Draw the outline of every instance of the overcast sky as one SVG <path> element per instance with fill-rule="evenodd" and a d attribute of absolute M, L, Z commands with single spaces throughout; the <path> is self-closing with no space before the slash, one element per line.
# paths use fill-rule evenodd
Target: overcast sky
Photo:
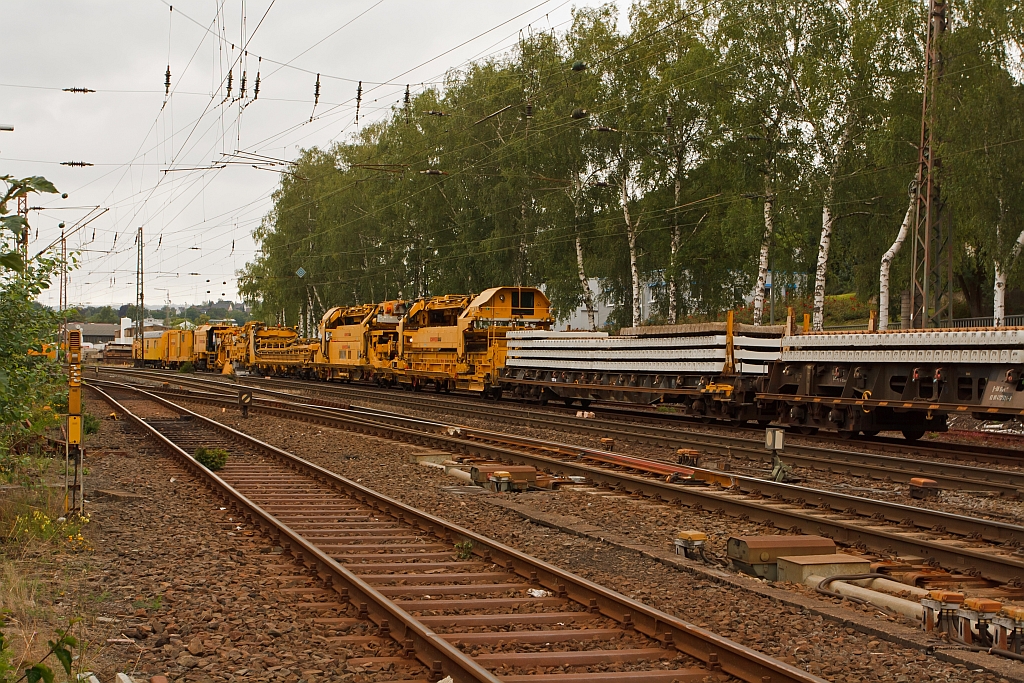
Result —
<path fill-rule="evenodd" d="M 439 81 L 445 72 L 475 59 L 509 50 L 522 30 L 565 29 L 574 7 L 600 3 L 590 0 L 274 0 L 183 0 L 168 4 L 160 0 L 71 2 L 9 0 L 3 4 L 4 54 L 0 76 L 0 124 L 15 125 L 15 132 L 0 132 L 0 175 L 44 175 L 70 196 L 65 200 L 46 195 L 30 202 L 45 209 L 31 212 L 31 255 L 59 238 L 61 220 L 69 226 L 108 210 L 69 238 L 69 249 L 82 250 L 82 266 L 71 275 L 70 305 L 122 304 L 135 301 L 136 229 L 145 226 L 146 307 L 237 297 L 235 273 L 255 254 L 251 232 L 267 212 L 279 173 L 252 168 L 253 157 L 224 156 L 237 151 L 290 160 L 301 147 L 325 146 L 354 132 L 356 82 L 364 81 L 360 125 L 385 114 L 403 95 L 407 82 L 415 92 Z M 246 100 L 225 102 L 227 73 L 234 65 L 231 98 L 239 96 L 240 69 L 246 72 Z M 319 102 L 314 112 L 313 99 L 317 72 L 321 82 Z M 164 78 L 170 63 L 171 95 L 165 100 Z M 257 71 L 261 74 L 258 101 L 251 102 Z M 42 297 L 45 303 L 57 303 L 56 286 Z M 91 88 L 95 93 L 64 93 L 63 88 Z M 61 166 L 68 161 L 92 163 L 88 168 Z"/>

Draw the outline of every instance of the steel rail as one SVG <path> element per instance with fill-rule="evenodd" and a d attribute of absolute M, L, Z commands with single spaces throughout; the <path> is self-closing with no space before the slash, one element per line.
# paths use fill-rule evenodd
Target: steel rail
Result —
<path fill-rule="evenodd" d="M 905 458 L 841 449 L 790 443 L 783 456 L 789 464 L 814 469 L 906 483 L 917 477 L 926 477 L 934 480 L 942 488 L 962 490 L 995 492 L 1007 497 L 1019 497 L 1024 489 L 1024 473 L 979 467 L 963 464 Z M 448 411 L 462 416 L 520 424 L 526 423 L 539 428 L 565 430 L 607 438 L 672 448 L 693 448 L 724 456 L 738 456 L 752 461 L 771 462 L 771 455 L 763 447 L 763 441 L 749 437 L 685 432 L 659 426 L 642 426 L 622 422 L 589 419 L 504 406 L 499 413 L 493 407 L 464 403 L 443 407 Z M 196 378 L 176 379 L 166 381 L 183 385 L 214 385 L 224 387 L 238 386 L 212 380 Z M 395 403 L 422 410 L 424 400 L 398 397 L 384 397 L 380 401 Z M 292 399 L 296 394 L 246 384 L 261 394 Z M 308 394 L 329 394 L 318 387 L 295 387 Z M 344 407 L 349 404 L 326 401 L 334 407 Z"/>
<path fill-rule="evenodd" d="M 266 443 L 137 387 L 121 385 L 250 447 L 278 457 L 288 465 L 400 521 L 449 539 L 472 543 L 471 553 L 546 587 L 623 624 L 631 624 L 635 630 L 708 664 L 712 674 L 717 669 L 751 683 L 825 683 L 821 678 L 694 625 L 465 528 L 419 510 Z M 257 522 L 291 553 L 315 571 L 344 599 L 342 588 L 348 588 L 348 599 L 366 601 L 370 618 L 379 625 L 385 618 L 400 644 L 411 638 L 419 660 L 429 668 L 442 661 L 443 672 L 460 681 L 483 681 L 497 683 L 502 679 L 490 673 L 381 593 L 200 464 L 194 458 L 96 386 L 90 387 L 179 460 L 194 474 L 207 480 L 209 488 L 218 490 L 252 522 Z"/>
<path fill-rule="evenodd" d="M 822 445 L 792 443 L 791 447 L 828 450 L 848 450 L 852 443 L 862 443 L 879 448 L 901 452 L 911 450 L 920 455 L 936 457 L 966 457 L 976 462 L 1014 466 L 1024 465 L 1024 449 L 1003 448 L 955 443 L 932 445 L 881 436 L 847 439 L 828 433 L 821 433 L 816 435 L 798 435 L 798 439 L 810 439 Z M 329 396 L 340 395 L 352 400 L 347 394 L 355 394 L 370 400 L 422 408 L 423 404 L 435 404 L 450 410 L 460 411 L 460 406 L 479 405 L 480 399 L 469 396 L 456 397 L 426 396 L 422 394 L 414 398 L 364 385 L 359 386 L 330 384 L 292 378 L 265 376 L 258 379 L 251 377 L 239 377 L 234 381 L 265 390 L 268 382 L 312 395 Z M 611 423 L 633 427 L 639 422 L 662 427 L 667 423 L 687 426 L 704 423 L 693 417 L 674 414 L 656 414 L 646 411 L 603 405 L 594 407 L 595 412 Z M 167 371 L 126 368 L 104 368 L 105 372 L 150 373 L 165 379 L 170 375 Z M 744 424 L 732 424 L 732 428 L 747 432 L 760 431 L 761 427 Z M 563 410 L 557 406 L 546 406 L 545 414 L 558 415 L 552 410 Z M 503 410 L 517 410 L 504 403 Z M 759 433 L 750 440 L 757 443 L 760 439 Z M 215 381 L 196 378 L 192 381 Z"/>
<path fill-rule="evenodd" d="M 377 412 L 371 417 L 357 411 L 304 405 L 270 403 L 249 408 L 265 414 L 330 426 L 456 453 L 463 453 L 500 461 L 530 465 L 551 472 L 585 477 L 593 483 L 653 497 L 673 499 L 702 509 L 719 510 L 731 516 L 827 536 L 845 545 L 862 545 L 872 549 L 933 560 L 948 569 L 976 573 L 1003 583 L 1024 579 L 1024 558 L 968 547 L 960 540 L 919 538 L 918 528 L 948 534 L 950 526 L 966 536 L 983 532 L 995 541 L 1022 539 L 1023 527 L 800 487 L 733 475 L 740 484 L 737 489 L 720 491 L 677 484 L 592 465 L 577 460 L 554 457 L 549 453 L 567 445 L 545 442 L 548 454 L 528 451 L 505 444 L 468 439 L 472 429 L 453 427 L 450 434 L 444 424 L 399 415 L 389 419 Z M 760 499 L 765 492 L 793 501 Z M 893 530 L 889 523 L 901 524 L 906 531 Z M 506 440 L 518 437 L 493 432 Z M 879 514 L 884 519 L 874 520 L 868 516 Z M 589 449 L 567 446 L 577 452 Z M 850 504 L 849 512 L 840 506 Z"/>

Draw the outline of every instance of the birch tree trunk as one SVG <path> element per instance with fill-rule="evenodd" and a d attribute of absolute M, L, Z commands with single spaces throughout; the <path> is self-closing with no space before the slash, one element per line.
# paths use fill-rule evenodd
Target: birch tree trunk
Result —
<path fill-rule="evenodd" d="M 575 241 L 578 275 L 582 289 L 588 318 L 588 322 L 590 330 L 596 330 L 594 300 L 585 271 L 582 244 L 578 229 L 575 236 Z"/>
<path fill-rule="evenodd" d="M 1005 322 L 1005 300 L 1007 272 L 1024 247 L 1024 231 L 1022 231 L 1016 240 L 1008 257 L 1002 262 L 998 259 L 994 260 L 993 313 L 993 327 L 1002 327 Z"/>
<path fill-rule="evenodd" d="M 762 324 L 769 259 L 769 251 L 774 225 L 773 219 L 774 201 L 774 196 L 767 187 L 768 183 L 766 181 L 766 194 L 764 204 L 764 231 L 760 249 L 758 275 L 755 287 L 754 297 L 753 324 L 758 325 Z"/>
<path fill-rule="evenodd" d="M 889 289 L 891 264 L 898 253 L 909 231 L 910 224 L 913 219 L 916 197 L 912 197 L 906 214 L 895 241 L 883 256 L 880 267 L 879 296 L 878 330 L 883 332 L 887 329 L 889 317 L 889 300 L 890 294 Z"/>
<path fill-rule="evenodd" d="M 815 331 L 821 331 L 823 327 L 823 309 L 825 297 L 825 285 L 827 266 L 833 223 L 833 218 L 830 205 L 833 197 L 833 186 L 830 180 L 823 199 L 822 218 L 822 226 L 815 277 L 813 304 L 812 326 Z"/>
<path fill-rule="evenodd" d="M 637 261 L 637 226 L 631 219 L 629 207 L 629 197 L 627 189 L 628 180 L 624 172 L 620 182 L 622 207 L 627 230 L 632 291 L 632 323 L 634 327 L 641 325 L 641 307 L 639 275 Z"/>
<path fill-rule="evenodd" d="M 998 259 L 994 259 L 994 279 L 993 302 L 993 327 L 1002 327 L 1004 323 L 1005 313 L 1005 302 L 1006 272 Z"/>
<path fill-rule="evenodd" d="M 677 283 L 676 279 L 677 261 L 677 256 L 680 244 L 680 229 L 678 223 L 678 213 L 673 213 L 673 224 L 670 245 L 670 265 L 668 281 L 669 288 L 668 295 L 668 324 L 677 324 Z M 679 205 L 681 190 L 681 180 L 679 176 L 679 167 L 678 164 L 674 187 L 674 207 Z"/>
<path fill-rule="evenodd" d="M 674 211 L 670 247 L 670 264 L 668 282 L 668 324 L 677 324 L 678 288 L 676 278 L 677 266 L 677 257 L 681 240 L 680 229 L 678 222 L 678 213 Z M 683 164 L 682 146 L 677 143 L 676 148 L 676 160 L 674 186 L 674 206 L 679 206 L 681 191 L 681 179 Z"/>

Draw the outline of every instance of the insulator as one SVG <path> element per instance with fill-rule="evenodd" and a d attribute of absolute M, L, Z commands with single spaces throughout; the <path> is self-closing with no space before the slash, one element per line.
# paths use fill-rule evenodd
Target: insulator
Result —
<path fill-rule="evenodd" d="M 576 119 L 581 119 L 589 117 L 589 111 L 582 109 L 574 109 L 571 114 L 571 118 Z"/>
<path fill-rule="evenodd" d="M 320 75 L 318 72 L 316 80 L 314 94 L 314 108 L 318 103 L 320 92 Z"/>
<path fill-rule="evenodd" d="M 411 98 L 410 95 L 410 87 L 411 86 L 407 85 L 405 91 L 404 98 L 404 102 L 403 106 L 405 111 L 405 117 L 406 123 L 409 123 L 409 111 Z"/>
<path fill-rule="evenodd" d="M 169 95 L 169 91 L 171 84 L 171 72 L 169 64 L 168 65 L 165 74 L 165 96 Z"/>
<path fill-rule="evenodd" d="M 233 70 L 229 70 L 229 73 L 227 79 L 226 91 L 226 95 L 225 99 L 230 98 L 232 89 L 233 75 Z"/>
<path fill-rule="evenodd" d="M 525 110 L 525 118 L 530 119 L 533 117 L 533 108 L 532 104 L 527 104 Z"/>
<path fill-rule="evenodd" d="M 666 119 L 666 128 L 672 129 L 673 119 L 673 115 L 669 114 Z"/>
<path fill-rule="evenodd" d="M 260 86 L 260 66 L 262 58 L 260 57 L 258 61 L 258 68 L 256 80 L 254 85 L 253 100 L 254 102 L 258 97 Z"/>
<path fill-rule="evenodd" d="M 360 80 L 357 87 L 356 105 L 356 109 L 355 122 L 358 124 L 362 94 L 362 84 Z"/>
<path fill-rule="evenodd" d="M 244 99 L 246 95 L 246 88 L 247 72 L 243 71 L 240 83 L 239 98 Z"/>

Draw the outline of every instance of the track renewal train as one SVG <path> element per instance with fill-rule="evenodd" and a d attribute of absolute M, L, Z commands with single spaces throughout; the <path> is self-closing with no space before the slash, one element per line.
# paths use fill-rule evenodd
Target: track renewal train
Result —
<path fill-rule="evenodd" d="M 756 326 L 727 322 L 626 328 L 614 335 L 601 332 L 554 332 L 550 303 L 541 290 L 527 287 L 496 287 L 475 295 L 451 295 L 331 308 L 323 315 L 316 338 L 302 338 L 295 328 L 250 322 L 240 327 L 206 325 L 195 330 L 148 333 L 143 348 L 136 342 L 135 361 L 171 369 L 189 361 L 197 370 L 243 370 L 255 375 L 296 377 L 327 381 L 365 381 L 413 390 L 470 391 L 492 399 L 506 396 L 541 402 L 555 400 L 587 407 L 592 401 L 673 405 L 677 412 L 711 422 L 777 424 L 810 434 L 822 429 L 848 436 L 897 430 L 913 441 L 928 432 L 946 431 L 949 415 L 966 414 L 985 420 L 1008 420 L 1024 414 L 1024 328 L 940 329 L 876 332 L 811 332 L 788 325 Z"/>

